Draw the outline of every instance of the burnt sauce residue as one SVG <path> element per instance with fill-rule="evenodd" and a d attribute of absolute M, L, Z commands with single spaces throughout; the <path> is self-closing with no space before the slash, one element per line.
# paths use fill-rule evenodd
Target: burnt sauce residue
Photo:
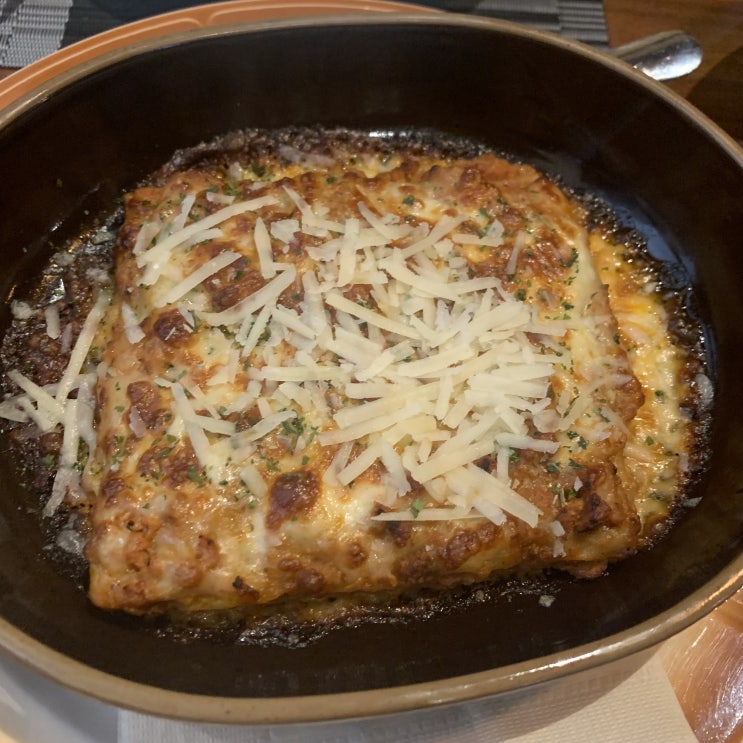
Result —
<path fill-rule="evenodd" d="M 563 574 L 511 578 L 446 590 L 422 590 L 404 595 L 354 596 L 321 598 L 295 605 L 289 604 L 220 612 L 168 612 L 136 619 L 144 629 L 182 641 L 207 637 L 219 642 L 273 644 L 294 647 L 305 645 L 337 627 L 374 622 L 409 622 L 487 602 L 507 601 L 515 594 L 533 596 L 533 600 L 548 608 L 566 581 L 577 580 Z M 113 250 L 122 215 L 120 207 L 113 205 L 110 213 L 99 215 L 81 230 L 78 239 L 56 246 L 40 271 L 35 287 L 24 297 L 14 297 L 11 308 L 14 318 L 4 333 L 0 353 L 3 370 L 18 369 L 40 386 L 57 382 L 66 368 L 72 347 L 99 288 L 112 284 Z M 2 434 L 12 447 L 28 501 L 23 506 L 38 513 L 39 528 L 44 532 L 47 556 L 77 590 L 86 591 L 87 569 L 84 551 L 87 529 L 85 508 L 72 509 L 64 504 L 51 519 L 42 517 L 42 507 L 48 499 L 62 442 L 62 433 L 57 430 L 40 434 L 35 424 L 2 421 Z M 155 184 L 177 170 L 207 162 L 230 162 L 235 152 L 248 150 L 255 162 L 274 159 L 287 141 L 298 150 L 315 151 L 320 142 L 333 145 L 333 137 L 346 144 L 361 135 L 368 146 L 368 136 L 342 130 L 329 135 L 323 129 L 285 130 L 274 132 L 238 132 L 175 154 L 172 159 L 143 182 Z M 380 151 L 394 151 L 404 145 L 410 152 L 469 158 L 490 150 L 479 143 L 430 132 L 376 132 L 372 140 Z M 678 281 L 668 281 L 668 304 L 675 319 L 672 331 L 699 362 L 686 370 L 689 375 L 704 368 L 705 349 L 702 330 L 694 321 L 690 299 Z M 589 195 L 573 194 L 589 206 L 593 224 L 621 239 L 629 252 L 648 261 L 641 235 L 620 225 L 608 205 Z M 705 441 L 709 421 L 699 414 L 698 401 L 690 400 L 688 409 L 695 422 L 700 443 Z M 64 330 L 56 339 L 49 336 L 45 310 L 53 305 Z M 699 444 L 694 451 L 691 473 L 702 472 L 706 446 Z M 678 266 L 652 266 L 660 274 L 678 275 Z M 20 390 L 3 374 L 3 392 L 15 394 Z M 286 518 L 283 502 L 276 502 L 272 518 Z"/>
<path fill-rule="evenodd" d="M 465 612 L 473 607 L 522 599 L 549 609 L 567 583 L 574 579 L 563 573 L 554 573 L 520 578 L 494 576 L 491 581 L 453 588 L 432 590 L 422 589 L 401 594 L 358 595 L 336 596 L 254 608 L 249 615 L 244 609 L 206 612 L 189 612 L 175 611 L 143 618 L 143 626 L 155 634 L 176 642 L 206 640 L 223 644 L 274 646 L 297 648 L 305 647 L 337 629 L 373 624 L 399 624 L 425 621 L 430 618 Z"/>

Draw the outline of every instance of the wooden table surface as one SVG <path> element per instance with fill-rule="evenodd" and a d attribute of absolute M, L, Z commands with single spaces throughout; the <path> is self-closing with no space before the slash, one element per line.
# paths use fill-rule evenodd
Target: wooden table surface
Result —
<path fill-rule="evenodd" d="M 690 101 L 743 145 L 743 0 L 604 0 L 610 44 L 616 46 L 662 31 L 681 29 L 695 36 L 704 51 L 704 59 L 697 71 L 683 78 L 666 83 L 670 88 Z M 743 739 L 743 589 L 710 615 L 666 643 L 659 652 L 684 711 L 700 743 L 741 743 Z M 0 69 L 0 79 L 12 71 Z"/>
<path fill-rule="evenodd" d="M 673 90 L 683 96 L 739 141 L 743 143 L 743 0 L 604 0 L 604 5 L 610 44 L 617 46 L 641 37 L 667 30 L 678 29 L 688 32 L 698 40 L 704 52 L 703 62 L 695 72 L 683 78 L 665 83 Z"/>

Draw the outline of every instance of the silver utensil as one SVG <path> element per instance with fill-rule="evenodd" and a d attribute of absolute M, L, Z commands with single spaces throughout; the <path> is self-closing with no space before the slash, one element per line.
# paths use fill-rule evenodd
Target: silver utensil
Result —
<path fill-rule="evenodd" d="M 688 74 L 697 68 L 702 61 L 703 53 L 699 43 L 691 36 L 683 31 L 673 30 L 648 36 L 610 50 L 612 55 L 624 61 L 653 78 L 660 81 L 674 79 Z"/>

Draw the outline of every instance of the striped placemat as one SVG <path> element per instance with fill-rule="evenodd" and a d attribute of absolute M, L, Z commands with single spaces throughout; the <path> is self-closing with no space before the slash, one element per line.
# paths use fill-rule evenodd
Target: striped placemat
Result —
<path fill-rule="evenodd" d="M 123 24 L 161 13 L 201 4 L 206 4 L 204 0 L 0 0 L 0 67 L 22 67 L 62 47 Z M 420 4 L 431 6 L 454 12 L 494 17 L 518 22 L 561 34 L 604 49 L 608 43 L 604 11 L 602 0 L 419 0 Z"/>

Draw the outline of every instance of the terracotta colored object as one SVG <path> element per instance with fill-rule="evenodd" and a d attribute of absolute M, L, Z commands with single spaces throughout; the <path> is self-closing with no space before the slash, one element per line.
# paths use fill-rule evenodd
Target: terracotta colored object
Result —
<path fill-rule="evenodd" d="M 282 0 L 275 2 L 269 0 L 233 0 L 228 2 L 197 6 L 167 13 L 124 25 L 82 40 L 17 71 L 0 83 L 0 109 L 54 77 L 102 54 L 126 47 L 136 42 L 185 31 L 212 28 L 238 23 L 266 21 L 270 19 L 339 14 L 410 12 L 437 12 L 431 8 L 389 0 Z"/>
<path fill-rule="evenodd" d="M 652 552 L 633 557 L 595 582 L 555 581 L 555 602 L 547 609 L 528 591 L 506 588 L 491 602 L 452 606 L 449 612 L 424 620 L 340 628 L 303 648 L 218 645 L 198 640 L 186 644 L 160 637 L 141 620 L 94 611 L 83 595 L 45 561 L 34 516 L 15 504 L 24 502 L 10 462 L 0 458 L 0 476 L 5 484 L 0 508 L 0 643 L 17 657 L 71 687 L 118 704 L 155 713 L 202 720 L 267 722 L 341 718 L 422 707 L 513 690 L 580 670 L 587 671 L 654 645 L 697 621 L 740 586 L 743 574 L 743 484 L 739 464 L 743 453 L 741 329 L 743 268 L 738 252 L 743 181 L 743 155 L 733 141 L 682 100 L 618 62 L 577 44 L 510 24 L 480 19 L 418 13 L 290 20 L 189 29 L 174 36 L 144 38 L 64 67 L 53 76 L 24 79 L 31 67 L 5 81 L 16 90 L 0 113 L 0 210 L 8 270 L 0 280 L 6 298 L 33 273 L 49 245 L 73 234 L 85 212 L 97 213 L 176 150 L 235 127 L 322 123 L 379 130 L 426 126 L 482 140 L 562 176 L 566 184 L 601 194 L 630 225 L 646 232 L 652 249 L 677 267 L 679 290 L 694 286 L 714 357 L 717 399 L 710 474 L 697 488 L 703 499 Z M 3 305 L 0 324 L 8 322 L 8 307 Z"/>

